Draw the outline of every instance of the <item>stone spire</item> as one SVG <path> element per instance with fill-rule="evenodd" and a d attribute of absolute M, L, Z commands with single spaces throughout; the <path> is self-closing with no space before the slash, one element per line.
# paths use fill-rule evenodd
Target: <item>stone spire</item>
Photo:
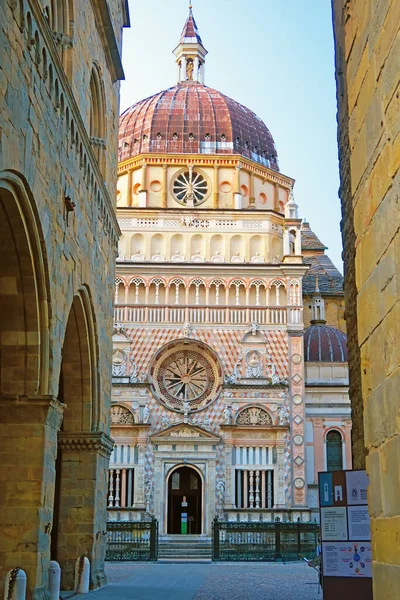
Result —
<path fill-rule="evenodd" d="M 204 48 L 192 11 L 192 5 L 189 5 L 189 14 L 184 25 L 180 38 L 178 46 L 173 51 L 176 57 L 176 62 L 178 66 L 178 82 L 193 81 L 204 83 L 204 71 L 205 57 L 208 51 Z"/>
<path fill-rule="evenodd" d="M 313 295 L 311 306 L 311 317 L 310 324 L 325 324 L 326 322 L 324 315 L 325 308 L 324 301 L 320 293 L 318 285 L 318 277 L 316 277 L 315 284 L 315 291 Z"/>

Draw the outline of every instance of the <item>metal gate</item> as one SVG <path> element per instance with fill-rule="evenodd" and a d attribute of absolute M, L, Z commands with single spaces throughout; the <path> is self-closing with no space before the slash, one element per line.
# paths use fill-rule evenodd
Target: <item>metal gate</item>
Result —
<path fill-rule="evenodd" d="M 154 517 L 151 521 L 137 522 L 107 522 L 107 539 L 105 559 L 109 561 L 156 561 L 158 557 L 158 522 Z"/>
<path fill-rule="evenodd" d="M 262 522 L 247 523 L 225 522 L 215 520 L 213 524 L 213 561 L 288 561 L 299 560 L 299 554 L 308 558 L 315 558 L 319 529 L 319 525 L 312 523 L 286 523 L 276 522 L 272 523 Z"/>

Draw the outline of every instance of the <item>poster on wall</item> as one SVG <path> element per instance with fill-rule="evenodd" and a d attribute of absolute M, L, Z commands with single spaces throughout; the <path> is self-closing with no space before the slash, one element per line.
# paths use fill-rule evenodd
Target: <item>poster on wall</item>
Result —
<path fill-rule="evenodd" d="M 322 544 L 322 556 L 324 567 L 324 577 L 358 577 L 363 578 L 368 577 L 372 577 L 372 548 L 370 542 L 359 541 L 353 542 L 327 542 Z"/>
<path fill-rule="evenodd" d="M 323 507 L 321 510 L 321 535 L 322 541 L 340 540 L 344 540 L 348 539 L 347 524 L 347 518 L 346 507 Z"/>
<path fill-rule="evenodd" d="M 367 494 L 367 490 L 369 482 L 369 478 L 365 471 L 361 470 L 359 471 L 346 471 L 347 502 L 348 505 L 367 505 L 368 501 Z"/>
<path fill-rule="evenodd" d="M 367 501 L 368 495 L 368 477 L 365 471 L 361 470 L 355 471 L 339 471 L 318 473 L 319 485 L 322 568 L 323 594 L 325 600 L 352 600 L 357 599 L 372 600 L 372 554 L 370 524 Z"/>
<path fill-rule="evenodd" d="M 371 540 L 370 524 L 370 520 L 368 512 L 368 506 L 364 505 L 359 506 L 348 506 L 348 518 L 349 540 Z"/>

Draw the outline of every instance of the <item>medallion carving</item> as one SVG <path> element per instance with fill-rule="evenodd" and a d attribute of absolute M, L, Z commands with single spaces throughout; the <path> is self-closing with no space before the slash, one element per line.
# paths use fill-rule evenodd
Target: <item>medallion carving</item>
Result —
<path fill-rule="evenodd" d="M 218 397 L 221 388 L 222 374 L 220 363 L 214 352 L 203 344 L 192 339 L 189 343 L 184 341 L 174 342 L 163 348 L 157 355 L 151 367 L 151 377 L 153 390 L 156 397 L 170 409 L 186 414 L 203 409 Z"/>
<path fill-rule="evenodd" d="M 270 414 L 264 409 L 260 407 L 249 407 L 240 412 L 236 420 L 236 424 L 241 425 L 272 425 L 272 420 Z"/>
<path fill-rule="evenodd" d="M 134 424 L 135 420 L 133 414 L 126 408 L 122 406 L 117 405 L 111 407 L 110 416 L 110 421 L 111 425 L 122 424 Z"/>

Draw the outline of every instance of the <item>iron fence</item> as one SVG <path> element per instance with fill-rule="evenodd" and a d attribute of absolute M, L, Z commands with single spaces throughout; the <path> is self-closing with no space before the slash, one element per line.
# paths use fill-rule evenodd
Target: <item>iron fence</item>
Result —
<path fill-rule="evenodd" d="M 223 522 L 215 520 L 213 524 L 213 561 L 288 561 L 299 560 L 299 554 L 308 558 L 314 558 L 316 554 L 316 549 L 319 532 L 319 525 L 312 523 L 286 523 L 276 522 L 272 523 L 262 522 L 245 523 L 231 522 Z"/>
<path fill-rule="evenodd" d="M 111 561 L 156 561 L 158 557 L 158 522 L 154 517 L 151 521 L 137 522 L 107 522 L 107 529 L 106 560 Z"/>

